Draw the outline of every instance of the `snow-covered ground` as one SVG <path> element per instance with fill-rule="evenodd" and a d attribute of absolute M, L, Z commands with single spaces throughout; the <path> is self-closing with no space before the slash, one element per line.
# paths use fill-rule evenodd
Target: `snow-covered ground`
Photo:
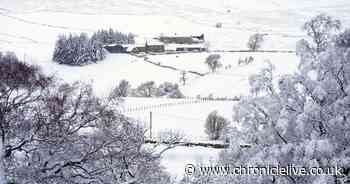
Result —
<path fill-rule="evenodd" d="M 305 36 L 301 29 L 302 24 L 311 17 L 319 13 L 327 13 L 340 19 L 345 27 L 350 27 L 350 0 L 342 0 L 217 0 L 213 1 L 193 0 L 122 0 L 82 0 L 78 1 L 66 0 L 0 0 L 0 22 L 2 26 L 0 32 L 0 51 L 15 51 L 19 57 L 27 62 L 41 66 L 45 73 L 53 74 L 65 81 L 72 82 L 79 80 L 92 83 L 97 95 L 105 95 L 122 79 L 129 80 L 134 88 L 142 82 L 153 80 L 158 84 L 166 81 L 179 83 L 180 72 L 158 67 L 152 64 L 144 62 L 143 59 L 123 54 L 111 54 L 102 62 L 82 67 L 75 67 L 59 65 L 51 61 L 55 41 L 58 35 L 71 32 L 86 32 L 90 34 L 94 31 L 101 28 L 113 28 L 123 32 L 131 32 L 136 34 L 140 39 L 149 38 L 163 34 L 188 34 L 198 35 L 204 33 L 211 50 L 222 50 L 245 49 L 249 36 L 257 32 L 266 33 L 263 49 L 272 50 L 276 49 L 289 50 L 295 50 L 295 42 Z M 184 86 L 180 86 L 182 92 L 189 97 L 213 95 L 219 97 L 230 97 L 248 94 L 248 76 L 255 73 L 265 66 L 264 60 L 269 59 L 276 67 L 275 76 L 294 72 L 298 63 L 298 58 L 292 53 L 219 53 L 224 66 L 218 72 L 201 77 L 189 74 L 188 83 Z M 193 140 L 207 140 L 204 131 L 204 121 L 207 115 L 214 109 L 231 121 L 233 102 L 217 102 L 193 103 L 169 106 L 156 106 L 165 103 L 176 103 L 176 100 L 162 99 L 143 99 L 127 98 L 124 104 L 124 108 L 133 107 L 152 106 L 154 132 L 170 129 L 181 131 L 189 138 Z M 181 177 L 186 164 L 203 160 L 207 161 L 216 158 L 218 150 L 203 148 L 189 148 L 179 147 L 166 153 L 163 159 L 163 164 L 173 176 Z M 150 60 L 181 69 L 207 73 L 208 69 L 204 62 L 209 53 L 194 53 L 190 54 L 149 56 Z M 148 110 L 128 112 L 128 115 L 145 122 L 146 126 L 149 120 L 149 108 Z M 252 56 L 256 59 L 252 64 L 245 66 L 237 66 L 238 59 Z M 217 22 L 222 23 L 222 28 L 214 27 Z"/>
<path fill-rule="evenodd" d="M 239 0 L 227 0 L 207 1 L 193 0 L 189 1 L 171 0 L 166 1 L 158 0 L 130 0 L 120 1 L 112 0 L 100 1 L 86 0 L 78 1 L 62 0 L 58 1 L 48 0 L 29 0 L 24 2 L 20 0 L 0 0 L 0 21 L 3 25 L 0 34 L 0 48 L 19 51 L 32 55 L 38 55 L 35 59 L 47 60 L 52 52 L 53 44 L 59 34 L 70 32 L 86 32 L 90 33 L 100 28 L 114 28 L 124 32 L 132 32 L 142 37 L 151 37 L 163 34 L 199 34 L 204 33 L 206 38 L 210 43 L 212 49 L 240 49 L 245 48 L 248 37 L 255 32 L 268 33 L 263 47 L 269 49 L 287 49 L 294 50 L 296 41 L 304 36 L 300 28 L 306 20 L 320 12 L 324 12 L 341 19 L 345 25 L 349 25 L 349 10 L 350 2 L 346 0 L 336 0 L 332 1 L 320 0 L 300 0 L 292 1 L 284 0 L 280 1 L 272 0 L 247 0 L 243 2 Z M 217 22 L 222 22 L 222 29 L 214 27 Z M 42 49 L 46 50 L 45 54 L 37 51 Z"/>
<path fill-rule="evenodd" d="M 200 164 L 207 165 L 215 163 L 217 160 L 218 155 L 221 150 L 211 148 L 195 147 L 176 147 L 169 152 L 165 152 L 163 156 L 162 164 L 166 169 L 167 172 L 171 174 L 174 178 L 176 180 L 178 180 L 182 178 L 185 174 L 185 168 L 187 164 L 198 165 Z"/>
<path fill-rule="evenodd" d="M 81 67 L 75 67 L 62 65 L 52 62 L 42 61 L 31 59 L 27 56 L 27 62 L 41 66 L 44 72 L 48 74 L 53 74 L 67 82 L 82 81 L 88 83 L 92 83 L 96 93 L 99 95 L 107 95 L 120 80 L 126 79 L 131 83 L 132 87 L 136 87 L 142 83 L 148 81 L 154 81 L 158 84 L 166 82 L 180 83 L 180 71 L 160 67 L 146 62 L 141 58 L 125 54 L 109 54 L 106 59 L 101 62 Z M 189 73 L 187 74 L 188 80 L 185 86 L 179 86 L 186 97 L 197 97 L 197 95 L 205 97 L 211 94 L 215 97 L 232 97 L 247 94 L 249 89 L 248 77 L 253 74 L 259 72 L 261 68 L 265 67 L 267 59 L 276 66 L 275 73 L 276 77 L 283 74 L 290 74 L 295 72 L 298 63 L 298 59 L 294 53 L 218 53 L 222 57 L 220 60 L 224 66 L 215 73 L 210 73 L 203 77 Z M 205 59 L 208 55 L 214 53 L 187 53 L 189 54 L 167 55 L 160 55 L 148 56 L 150 60 L 163 65 L 172 66 L 181 70 L 190 70 L 205 73 L 209 72 L 208 66 L 204 64 Z M 252 56 L 255 58 L 252 64 L 238 66 L 238 59 L 247 57 Z"/>
<path fill-rule="evenodd" d="M 194 99 L 170 99 L 162 98 L 164 99 L 156 98 L 126 98 L 124 103 L 122 106 L 126 109 L 132 108 L 136 109 L 126 113 L 126 115 L 133 117 L 144 122 L 147 128 L 149 127 L 150 117 L 150 112 L 152 112 L 152 125 L 153 137 L 157 139 L 157 133 L 161 131 L 174 130 L 179 132 L 184 135 L 187 140 L 194 141 L 207 141 L 208 139 L 204 130 L 204 126 L 207 115 L 212 111 L 217 110 L 219 114 L 229 120 L 232 118 L 233 105 L 237 102 L 231 101 L 198 101 Z M 142 107 L 137 109 L 136 107 Z"/>

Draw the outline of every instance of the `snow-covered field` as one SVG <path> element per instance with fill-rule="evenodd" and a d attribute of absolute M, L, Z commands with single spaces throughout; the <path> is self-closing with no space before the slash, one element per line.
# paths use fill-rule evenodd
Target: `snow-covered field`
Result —
<path fill-rule="evenodd" d="M 284 0 L 280 1 L 270 0 L 259 1 L 255 0 L 249 0 L 245 1 L 233 0 L 202 1 L 198 0 L 187 1 L 173 0 L 166 1 L 158 0 L 131 0 L 119 1 L 115 0 L 97 1 L 89 0 L 77 1 L 63 0 L 59 1 L 41 0 L 31 0 L 27 1 L 15 0 L 0 0 L 0 21 L 3 25 L 0 34 L 0 48 L 24 52 L 38 60 L 48 60 L 52 50 L 53 44 L 59 34 L 70 32 L 86 32 L 90 33 L 100 28 L 114 28 L 124 32 L 132 32 L 142 37 L 151 37 L 163 34 L 199 34 L 204 33 L 212 49 L 239 49 L 244 48 L 248 37 L 255 32 L 268 33 L 263 47 L 269 49 L 287 49 L 294 50 L 296 41 L 304 36 L 300 29 L 303 23 L 312 16 L 321 12 L 325 12 L 331 15 L 335 15 L 343 21 L 345 25 L 349 25 L 349 10 L 350 2 L 345 0 L 336 0 L 332 1 L 322 0 L 300 0 L 292 1 Z M 223 27 L 219 29 L 215 27 L 216 22 L 221 22 Z"/>
<path fill-rule="evenodd" d="M 165 81 L 179 83 L 180 72 L 160 67 L 144 62 L 142 58 L 121 54 L 110 54 L 103 62 L 82 67 L 75 67 L 59 65 L 51 61 L 55 41 L 58 35 L 71 32 L 86 32 L 90 34 L 94 31 L 101 28 L 113 28 L 123 32 L 131 32 L 136 34 L 139 39 L 149 38 L 163 34 L 189 34 L 198 35 L 204 33 L 211 50 L 223 50 L 244 49 L 249 36 L 256 32 L 267 33 L 262 49 L 273 50 L 295 50 L 295 42 L 305 36 L 301 29 L 302 24 L 311 17 L 322 12 L 327 13 L 340 19 L 347 28 L 350 24 L 350 0 L 244 0 L 217 0 L 213 1 L 193 0 L 189 1 L 181 0 L 106 0 L 102 1 L 90 0 L 73 1 L 69 0 L 0 0 L 0 51 L 15 51 L 19 57 L 27 62 L 40 65 L 45 73 L 53 74 L 65 81 L 72 82 L 79 80 L 92 83 L 97 94 L 102 96 L 107 94 L 122 79 L 129 80 L 134 88 L 143 82 L 152 80 L 159 84 Z M 223 66 L 218 72 L 201 77 L 189 74 L 188 84 L 179 87 L 186 97 L 207 96 L 212 93 L 214 97 L 232 97 L 247 94 L 249 90 L 248 79 L 249 75 L 256 73 L 266 65 L 265 60 L 269 60 L 276 66 L 275 77 L 295 72 L 299 59 L 292 53 L 220 53 Z M 151 108 L 153 115 L 153 128 L 155 132 L 167 129 L 174 129 L 182 132 L 189 138 L 193 140 L 206 140 L 203 126 L 206 117 L 211 111 L 216 110 L 230 121 L 232 116 L 232 109 L 234 102 L 212 102 L 176 105 L 158 108 Z M 199 148 L 190 148 L 179 147 L 169 152 L 164 155 L 163 164 L 173 176 L 181 176 L 185 165 L 202 159 L 207 161 L 216 157 L 218 150 Z M 159 55 L 149 56 L 149 60 L 182 69 L 206 73 L 208 69 L 204 62 L 209 53 L 190 53 L 175 55 Z M 146 106 L 152 106 L 177 101 L 166 99 L 143 99 L 127 98 L 124 104 L 124 108 Z M 149 121 L 149 109 L 141 111 L 127 112 L 129 116 L 145 121 L 146 126 Z M 252 55 L 255 59 L 252 64 L 245 66 L 237 66 L 237 60 Z M 222 23 L 222 28 L 214 27 L 217 22 Z"/>
<path fill-rule="evenodd" d="M 154 98 L 126 98 L 123 105 L 125 108 L 142 107 L 144 108 L 134 110 L 126 113 L 128 115 L 144 122 L 146 127 L 149 128 L 150 116 L 150 112 L 152 112 L 152 125 L 153 137 L 157 139 L 158 132 L 162 131 L 173 130 L 177 131 L 184 135 L 187 140 L 194 141 L 207 141 L 208 139 L 204 129 L 205 119 L 209 113 L 215 110 L 221 115 L 229 120 L 232 119 L 232 111 L 233 105 L 237 102 L 231 101 L 197 101 L 194 99 L 170 99 L 162 98 L 164 99 Z"/>

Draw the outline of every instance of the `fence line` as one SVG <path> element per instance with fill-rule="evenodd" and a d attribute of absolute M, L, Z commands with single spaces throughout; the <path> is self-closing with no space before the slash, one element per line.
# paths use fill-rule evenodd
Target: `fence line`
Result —
<path fill-rule="evenodd" d="M 194 98 L 180 99 L 179 101 L 175 102 L 162 103 L 145 105 L 135 106 L 128 107 L 126 108 L 122 108 L 118 109 L 118 112 L 123 113 L 140 112 L 147 111 L 155 109 L 162 109 L 177 106 L 187 105 L 194 104 L 198 104 L 214 102 L 222 101 L 223 102 L 228 102 L 239 101 L 240 99 L 239 97 L 235 97 L 233 98 Z"/>

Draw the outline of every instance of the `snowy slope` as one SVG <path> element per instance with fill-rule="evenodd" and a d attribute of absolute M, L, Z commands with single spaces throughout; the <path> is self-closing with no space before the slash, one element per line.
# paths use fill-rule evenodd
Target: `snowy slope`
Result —
<path fill-rule="evenodd" d="M 171 0 L 167 1 L 155 0 L 150 1 L 142 0 L 107 0 L 102 2 L 90 0 L 77 1 L 63 0 L 59 1 L 47 0 L 28 0 L 24 2 L 20 0 L 1 0 L 0 5 L 0 22 L 5 26 L 0 32 L 0 48 L 14 50 L 25 50 L 29 55 L 33 52 L 26 50 L 31 47 L 47 48 L 46 53 L 51 53 L 53 44 L 58 34 L 70 32 L 91 32 L 97 29 L 112 27 L 124 32 L 133 32 L 140 36 L 151 37 L 161 34 L 196 34 L 205 33 L 207 39 L 213 49 L 222 49 L 245 48 L 246 41 L 251 33 L 260 32 L 268 34 L 264 48 L 271 49 L 294 49 L 296 40 L 300 39 L 303 35 L 299 28 L 308 19 L 318 13 L 325 12 L 340 18 L 348 26 L 350 2 L 345 0 L 328 1 L 324 0 L 308 0 L 286 1 L 266 0 L 262 1 L 254 0 L 247 0 L 243 2 L 238 0 L 228 1 L 230 0 L 206 1 L 195 0 L 189 1 Z M 224 26 L 220 29 L 215 28 L 216 22 L 222 22 Z M 49 59 L 49 57 L 41 57 L 41 59 Z"/>
<path fill-rule="evenodd" d="M 86 32 L 90 34 L 94 31 L 101 28 L 114 28 L 126 33 L 131 32 L 137 34 L 140 39 L 149 38 L 163 34 L 204 34 L 212 50 L 222 50 L 245 49 L 247 40 L 250 35 L 256 32 L 266 33 L 263 49 L 273 49 L 294 50 L 296 41 L 306 36 L 300 29 L 303 23 L 311 17 L 319 13 L 324 12 L 340 19 L 347 28 L 350 24 L 350 0 L 214 0 L 210 1 L 196 0 L 97 0 L 0 0 L 0 22 L 2 26 L 0 32 L 0 51 L 15 51 L 19 57 L 27 62 L 41 66 L 45 73 L 53 74 L 67 82 L 73 82 L 77 80 L 93 83 L 94 89 L 98 95 L 106 95 L 115 84 L 123 79 L 129 80 L 134 87 L 145 81 L 154 80 L 158 84 L 165 81 L 174 82 L 179 82 L 179 72 L 158 67 L 143 61 L 143 59 L 121 54 L 112 54 L 100 63 L 82 67 L 74 67 L 59 65 L 51 61 L 55 41 L 59 34 L 74 32 Z M 259 71 L 264 65 L 264 60 L 269 59 L 276 67 L 276 77 L 283 74 L 294 73 L 298 60 L 295 54 L 241 53 L 220 53 L 222 57 L 221 61 L 224 66 L 232 65 L 230 69 L 221 69 L 216 73 L 200 77 L 191 75 L 187 85 L 180 87 L 185 95 L 191 97 L 212 95 L 222 97 L 230 97 L 248 93 L 248 76 Z M 207 102 L 205 103 L 177 105 L 150 109 L 153 113 L 153 128 L 156 136 L 157 132 L 168 129 L 173 129 L 183 132 L 190 139 L 196 141 L 207 140 L 204 130 L 204 121 L 207 115 L 213 110 L 218 110 L 220 114 L 230 120 L 232 116 L 232 109 L 234 102 Z M 165 153 L 162 163 L 173 176 L 181 177 L 183 173 L 185 164 L 215 159 L 219 150 L 196 148 L 191 149 L 180 147 Z M 209 53 L 191 54 L 149 56 L 150 60 L 185 70 L 192 70 L 205 73 L 208 69 L 203 62 Z M 175 102 L 177 100 L 161 99 L 143 99 L 127 98 L 123 108 L 156 105 Z M 127 115 L 144 121 L 147 127 L 149 120 L 149 110 L 128 112 Z M 250 66 L 237 66 L 237 60 L 251 55 L 256 59 Z M 219 29 L 214 26 L 220 21 L 223 26 Z"/>

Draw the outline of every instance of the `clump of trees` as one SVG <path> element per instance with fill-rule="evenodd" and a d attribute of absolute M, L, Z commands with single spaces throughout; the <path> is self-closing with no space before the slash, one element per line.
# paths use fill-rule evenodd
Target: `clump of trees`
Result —
<path fill-rule="evenodd" d="M 210 55 L 206 58 L 205 63 L 208 67 L 211 72 L 213 72 L 218 71 L 216 70 L 222 67 L 222 63 L 220 62 L 221 56 L 218 54 L 212 54 Z"/>
<path fill-rule="evenodd" d="M 134 44 L 135 42 L 135 37 L 132 33 L 126 34 L 123 33 L 116 30 L 113 30 L 111 27 L 109 30 L 101 29 L 94 33 L 93 34 L 91 38 L 92 39 L 98 41 L 103 44 L 105 45 L 110 44 Z"/>
<path fill-rule="evenodd" d="M 84 32 L 79 35 L 70 34 L 68 35 L 60 35 L 56 43 L 53 55 L 53 61 L 62 64 L 73 65 L 80 66 L 92 63 L 96 63 L 96 62 L 104 59 L 106 55 L 104 48 L 102 43 L 94 39 L 90 39 Z"/>
<path fill-rule="evenodd" d="M 205 123 L 205 131 L 208 136 L 210 140 L 217 140 L 223 136 L 224 130 L 228 125 L 228 120 L 227 120 L 223 117 L 219 115 L 217 111 L 212 111 L 208 116 Z"/>
<path fill-rule="evenodd" d="M 149 81 L 145 82 L 141 84 L 136 88 L 134 94 L 135 92 L 135 96 L 144 97 L 152 97 L 156 96 L 157 90 L 157 89 L 156 85 L 154 81 Z"/>
<path fill-rule="evenodd" d="M 251 85 L 253 90 L 251 95 L 242 99 L 234 108 L 234 119 L 239 125 L 239 129 L 231 129 L 229 135 L 235 144 L 221 154 L 220 164 L 228 164 L 252 166 L 276 166 L 285 167 L 292 165 L 305 167 L 307 170 L 313 167 L 318 167 L 325 170 L 336 166 L 340 168 L 340 173 L 335 171 L 329 175 L 305 176 L 288 175 L 260 176 L 214 177 L 209 178 L 199 177 L 193 179 L 193 183 L 204 181 L 208 183 L 257 183 L 296 184 L 323 183 L 332 184 L 347 183 L 350 179 L 350 138 L 349 134 L 350 126 L 349 111 L 350 99 L 350 49 L 349 44 L 350 33 L 349 29 L 334 36 L 333 31 L 340 28 L 339 21 L 324 15 L 320 15 L 313 18 L 305 24 L 304 30 L 312 30 L 308 32 L 311 42 L 304 40 L 299 42 L 297 50 L 300 61 L 298 73 L 282 76 L 276 85 L 273 81 L 273 67 L 268 67 L 262 72 L 254 76 L 254 81 Z M 249 144 L 251 148 L 241 148 L 238 144 Z"/>
<path fill-rule="evenodd" d="M 159 164 L 159 155 L 143 149 L 144 139 L 144 129 L 137 122 L 115 111 L 107 100 L 94 96 L 91 86 L 78 83 L 70 84 L 60 83 L 53 77 L 48 77 L 41 72 L 39 68 L 19 61 L 13 53 L 0 54 L 0 178 L 2 183 L 40 183 L 44 184 L 59 183 L 74 183 L 78 184 L 93 183 L 171 183 L 169 176 L 164 172 Z"/>
<path fill-rule="evenodd" d="M 129 82 L 125 80 L 123 80 L 119 82 L 119 83 L 112 91 L 110 95 L 111 100 L 112 99 L 116 99 L 129 96 L 138 97 L 157 97 L 178 98 L 183 98 L 184 96 L 180 90 L 178 84 L 174 83 L 166 82 L 162 83 L 158 87 L 154 81 L 148 81 L 141 84 L 138 87 L 133 89 Z"/>
<path fill-rule="evenodd" d="M 74 34 L 64 35 L 60 35 L 56 43 L 53 55 L 53 61 L 62 64 L 73 65 L 80 66 L 98 62 L 104 59 L 106 55 L 106 51 L 103 49 L 104 45 L 116 43 L 121 44 L 132 44 L 135 42 L 134 35 L 130 33 L 126 34 L 116 31 L 112 29 L 107 30 L 101 29 L 96 32 L 90 37 L 85 33 L 81 33 L 78 35 Z"/>
<path fill-rule="evenodd" d="M 264 40 L 264 34 L 256 33 L 250 36 L 248 41 L 247 46 L 251 51 L 256 51 L 261 48 L 262 44 Z"/>
<path fill-rule="evenodd" d="M 141 84 L 134 90 L 133 95 L 139 97 L 159 97 L 178 98 L 183 98 L 184 96 L 180 90 L 178 84 L 174 84 L 169 82 L 165 82 L 157 87 L 156 83 L 153 81 L 149 81 Z"/>
<path fill-rule="evenodd" d="M 178 84 L 174 84 L 169 82 L 165 82 L 161 84 L 160 84 L 157 90 L 157 92 L 156 96 L 165 97 L 163 96 L 170 98 L 183 98 L 184 96 L 180 90 Z"/>

